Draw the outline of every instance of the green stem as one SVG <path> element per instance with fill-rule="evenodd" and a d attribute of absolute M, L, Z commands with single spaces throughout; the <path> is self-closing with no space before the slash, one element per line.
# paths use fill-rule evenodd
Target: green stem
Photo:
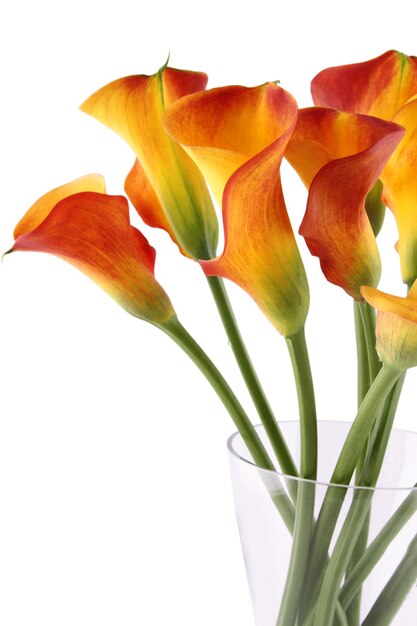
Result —
<path fill-rule="evenodd" d="M 381 368 L 381 363 L 379 360 L 376 350 L 375 312 L 373 308 L 367 302 L 358 302 L 357 305 L 362 320 L 363 330 L 368 358 L 369 376 L 370 383 L 372 383 L 375 379 Z"/>
<path fill-rule="evenodd" d="M 207 280 L 216 304 L 228 338 L 242 375 L 252 399 L 283 473 L 293 476 L 298 476 L 298 471 L 269 403 L 264 391 L 258 378 L 242 338 L 222 279 L 211 275 Z M 289 482 L 296 486 L 296 481 Z"/>
<path fill-rule="evenodd" d="M 224 378 L 203 350 L 176 318 L 173 318 L 161 328 L 168 336 L 176 342 L 197 366 L 207 379 L 227 409 L 242 437 L 255 463 L 258 467 L 273 471 L 275 470 L 274 466 L 253 425 L 236 397 Z M 295 517 L 294 508 L 284 489 L 278 494 L 274 493 L 273 500 L 288 529 L 293 532 Z"/>
<path fill-rule="evenodd" d="M 360 484 L 371 489 L 363 489 L 359 488 L 354 491 L 353 501 L 336 543 L 324 576 L 322 586 L 317 604 L 316 624 L 331 624 L 336 606 L 340 585 L 355 546 L 363 533 L 365 527 L 367 531 L 367 522 L 374 492 L 374 488 L 379 477 L 393 425 L 397 407 L 405 377 L 404 372 L 395 385 L 385 405 L 385 411 L 373 429 L 376 433 L 373 445 L 364 464 L 363 471 L 360 477 Z M 353 616 L 359 620 L 359 610 L 355 610 Z"/>
<path fill-rule="evenodd" d="M 340 584 L 354 545 L 358 538 L 369 511 L 372 498 L 372 490 L 362 489 L 357 489 L 354 493 L 353 500 L 329 562 L 327 566 L 316 608 L 314 626 L 327 626 L 333 624 L 334 617 Z"/>
<path fill-rule="evenodd" d="M 375 436 L 373 444 L 365 461 L 362 473 L 358 482 L 362 485 L 372 489 L 363 489 L 359 488 L 354 491 L 353 501 L 336 543 L 324 576 L 323 582 L 317 604 L 316 625 L 332 623 L 340 585 L 353 551 L 365 529 L 367 534 L 367 522 L 374 492 L 372 488 L 376 485 L 382 466 L 389 440 L 405 376 L 404 373 L 397 382 L 386 403 L 384 412 L 374 428 Z M 359 607 L 355 607 L 355 611 L 349 614 L 359 621 Z"/>
<path fill-rule="evenodd" d="M 343 608 L 340 603 L 337 603 L 336 610 L 334 626 L 350 626 L 348 621 L 347 616 Z M 305 622 L 303 621 L 297 623 L 297 626 L 302 624 L 304 626 L 313 626 L 315 615 L 315 611 L 313 611 Z"/>
<path fill-rule="evenodd" d="M 314 482 L 304 481 L 299 481 L 297 498 L 294 531 L 291 555 L 286 582 L 281 602 L 279 615 L 276 622 L 277 626 L 294 626 L 299 609 L 299 603 L 300 597 L 303 587 L 310 546 L 313 523 L 315 492 L 315 486 Z"/>
<path fill-rule="evenodd" d="M 382 417 L 378 418 L 374 431 L 371 445 L 370 445 L 363 465 L 362 472 L 359 481 L 362 486 L 374 487 L 378 479 L 379 475 L 385 456 L 394 423 L 394 421 L 406 376 L 406 372 L 402 372 L 384 404 L 384 409 L 382 413 Z"/>
<path fill-rule="evenodd" d="M 304 582 L 304 578 L 307 566 L 314 519 L 315 486 L 314 482 L 317 474 L 317 422 L 314 390 L 304 328 L 295 335 L 286 339 L 293 368 L 297 391 L 300 415 L 301 441 L 301 461 L 300 465 L 302 478 L 307 479 L 299 482 L 298 489 L 294 534 L 289 569 L 277 622 L 277 626 L 294 626 L 299 608 L 299 602 Z"/>
<path fill-rule="evenodd" d="M 340 511 L 344 501 L 347 489 L 344 485 L 349 485 L 364 443 L 370 435 L 381 406 L 402 373 L 384 364 L 378 375 L 361 405 L 346 439 L 330 481 L 330 485 L 324 499 L 314 532 L 310 554 L 310 560 L 306 586 L 306 596 L 307 602 L 303 609 L 303 616 L 309 613 L 314 606 L 320 589 L 328 551 Z"/>
<path fill-rule="evenodd" d="M 318 446 L 317 439 L 317 423 L 314 388 L 307 346 L 306 344 L 304 328 L 293 336 L 285 338 L 287 345 L 293 369 L 297 392 L 299 406 L 300 420 L 300 430 L 301 449 L 300 472 L 302 478 L 312 480 L 316 480 L 317 474 L 317 458 L 318 454 L 317 450 Z"/>
<path fill-rule="evenodd" d="M 361 313 L 358 301 L 354 300 L 354 311 L 355 329 L 357 352 L 357 371 L 358 375 L 357 379 L 358 401 L 358 407 L 359 407 L 367 393 L 371 384 L 368 360 L 368 354 Z"/>
<path fill-rule="evenodd" d="M 391 543 L 406 524 L 413 516 L 417 511 L 417 483 L 411 492 L 368 547 L 347 578 L 341 590 L 339 597 L 340 602 L 345 610 L 349 607 L 361 586 L 383 555 Z"/>
<path fill-rule="evenodd" d="M 397 568 L 377 599 L 361 626 L 389 626 L 415 582 L 417 578 L 417 535 L 409 545 L 405 555 Z"/>
<path fill-rule="evenodd" d="M 365 303 L 354 300 L 354 312 L 358 366 L 358 407 L 361 404 L 381 366 L 376 350 L 375 323 L 375 314 L 373 308 Z M 346 576 L 352 570 L 366 548 L 368 541 L 370 518 L 369 512 L 353 549 L 352 554 L 346 569 Z M 362 485 L 361 478 L 367 453 L 373 447 L 375 428 L 368 440 L 368 445 L 363 447 L 355 473 L 355 484 L 358 486 Z M 359 589 L 356 597 L 349 607 L 347 614 L 350 626 L 360 626 L 361 589 Z"/>

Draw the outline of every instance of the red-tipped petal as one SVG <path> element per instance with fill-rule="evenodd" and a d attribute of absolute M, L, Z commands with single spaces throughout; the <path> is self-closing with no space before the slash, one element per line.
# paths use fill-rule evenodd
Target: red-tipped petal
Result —
<path fill-rule="evenodd" d="M 17 238 L 11 251 L 38 251 L 53 254 L 69 262 L 87 275 L 100 286 L 114 299 L 131 314 L 157 324 L 163 324 L 175 314 L 166 294 L 154 278 L 153 271 L 155 256 L 154 250 L 136 229 L 130 225 L 128 204 L 125 198 L 118 196 L 112 196 L 91 192 L 83 192 L 65 198 L 56 204 L 39 226 Z"/>
<path fill-rule="evenodd" d="M 417 57 L 409 57 L 396 51 L 391 50 L 376 58 L 365 62 L 328 68 L 319 73 L 313 80 L 311 87 L 314 104 L 322 106 L 333 107 L 341 110 L 372 115 L 388 120 L 392 119 L 398 109 L 402 107 L 409 98 L 417 93 Z"/>
<path fill-rule="evenodd" d="M 398 125 L 368 116 L 358 115 L 322 108 L 311 108 L 300 111 L 298 124 L 286 152 L 287 158 L 310 188 L 306 212 L 300 230 L 312 254 L 319 257 L 323 272 L 329 281 L 340 286 L 356 299 L 361 299 L 360 286 L 366 284 L 374 286 L 378 284 L 381 269 L 378 248 L 365 208 L 366 196 L 377 180 L 385 164 L 402 137 L 404 130 Z"/>

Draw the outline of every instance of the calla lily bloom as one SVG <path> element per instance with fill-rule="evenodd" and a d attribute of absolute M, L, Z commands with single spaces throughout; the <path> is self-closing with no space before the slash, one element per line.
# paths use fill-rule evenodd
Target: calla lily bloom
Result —
<path fill-rule="evenodd" d="M 297 126 L 289 143 L 285 156 L 298 173 L 309 190 L 306 212 L 299 231 L 304 237 L 311 253 L 319 258 L 323 272 L 329 281 L 341 287 L 355 299 L 362 300 L 359 287 L 364 284 L 376 286 L 379 281 L 381 270 L 380 258 L 374 234 L 365 209 L 365 204 L 368 193 L 375 185 L 385 164 L 404 134 L 403 129 L 398 125 L 372 117 L 341 112 L 328 108 L 317 107 L 300 110 Z"/>
<path fill-rule="evenodd" d="M 16 240 L 10 252 L 19 251 L 35 251 L 51 253 L 69 262 L 88 276 L 108 293 L 116 302 L 133 315 L 158 325 L 162 326 L 174 317 L 175 313 L 168 297 L 154 277 L 155 252 L 141 233 L 130 224 L 128 203 L 124 197 L 105 195 L 104 190 L 104 181 L 99 175 L 79 179 L 52 191 L 45 195 L 33 206 L 19 223 L 15 230 Z M 102 192 L 79 190 L 89 186 Z"/>
<path fill-rule="evenodd" d="M 377 341 L 376 346 L 379 357 L 382 362 L 398 370 L 404 370 L 417 365 L 417 280 L 405 298 L 391 295 L 370 287 L 362 287 L 362 295 L 369 304 L 377 309 L 376 334 Z"/>
<path fill-rule="evenodd" d="M 417 93 L 417 58 L 408 56 L 399 52 L 391 50 L 376 58 L 365 62 L 328 68 L 320 72 L 312 81 L 311 88 L 314 103 L 319 106 L 333 107 L 345 111 L 370 115 L 389 120 L 393 119 L 397 111 L 413 96 Z"/>
<path fill-rule="evenodd" d="M 137 75 L 124 78 L 112 82 L 95 93 L 82 104 L 81 109 L 112 129 L 128 142 L 138 159 L 126 181 L 126 191 L 137 210 L 146 223 L 166 230 L 184 253 L 196 259 L 214 257 L 218 236 L 218 222 L 206 184 L 198 169 L 183 149 L 166 134 L 162 126 L 162 119 L 165 108 L 179 98 L 193 92 L 205 89 L 208 77 L 202 73 L 183 71 L 165 67 L 152 76 Z"/>
<path fill-rule="evenodd" d="M 377 58 L 363 63 L 325 69 L 312 80 L 312 91 L 314 102 L 321 105 L 333 106 L 343 110 L 369 114 L 394 121 L 406 129 L 405 137 L 390 159 L 381 176 L 383 184 L 383 200 L 394 213 L 399 231 L 399 240 L 397 247 L 400 257 L 402 274 L 404 282 L 411 286 L 417 277 L 417 185 L 415 176 L 417 159 L 417 138 L 416 127 L 417 104 L 414 99 L 417 94 L 417 59 L 395 51 L 390 51 Z"/>
<path fill-rule="evenodd" d="M 384 189 L 384 199 L 394 215 L 398 226 L 399 236 L 397 247 L 400 257 L 402 275 L 404 282 L 411 286 L 417 277 L 417 147 L 417 97 L 411 100 L 394 115 L 394 121 L 405 127 L 406 131 L 403 139 L 389 160 L 381 176 Z"/>
<path fill-rule="evenodd" d="M 280 165 L 285 148 L 296 124 L 297 106 L 291 95 L 272 82 L 255 88 L 233 86 L 197 93 L 179 100 L 169 107 L 165 115 L 165 128 L 174 139 L 181 143 L 200 168 L 222 208 L 225 231 L 225 245 L 223 254 L 216 259 L 200 262 L 206 274 L 226 277 L 235 282 L 249 293 L 280 332 L 287 337 L 293 335 L 304 326 L 309 304 L 308 283 L 285 206 L 280 181 Z"/>

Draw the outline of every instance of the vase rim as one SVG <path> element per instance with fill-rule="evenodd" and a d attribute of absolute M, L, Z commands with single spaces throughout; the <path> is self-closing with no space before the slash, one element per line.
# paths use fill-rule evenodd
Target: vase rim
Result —
<path fill-rule="evenodd" d="M 393 491 L 417 492 L 417 484 L 409 486 L 380 486 L 372 487 L 366 486 L 346 485 L 318 480 L 307 479 L 283 473 L 277 470 L 271 470 L 259 467 L 251 460 L 241 455 L 234 449 L 233 444 L 235 439 L 242 436 L 239 431 L 235 431 L 227 440 L 227 448 L 230 454 L 235 458 L 249 466 L 254 468 L 268 476 L 273 476 L 302 483 L 309 483 L 326 487 L 331 487 L 343 489 L 384 492 Z M 317 424 L 324 424 L 328 423 L 333 424 L 350 425 L 353 423 L 346 420 L 330 420 L 320 419 Z M 392 432 L 409 434 L 417 438 L 417 432 L 408 429 L 394 428 Z M 299 423 L 298 419 L 292 420 L 279 420 L 278 425 Z M 263 429 L 263 424 L 255 424 L 254 429 Z"/>

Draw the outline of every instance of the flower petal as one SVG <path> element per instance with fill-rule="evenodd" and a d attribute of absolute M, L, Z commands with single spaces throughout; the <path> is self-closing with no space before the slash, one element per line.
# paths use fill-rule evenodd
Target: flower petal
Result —
<path fill-rule="evenodd" d="M 165 230 L 176 244 L 179 245 L 170 224 L 167 219 L 164 211 L 139 161 L 136 160 L 125 181 L 125 191 L 131 202 L 145 223 L 152 227 L 159 228 Z M 179 246 L 181 253 L 186 256 L 189 256 L 186 251 Z"/>
<path fill-rule="evenodd" d="M 405 136 L 389 160 L 381 176 L 384 187 L 384 199 L 386 203 L 393 212 L 397 223 L 399 234 L 399 240 L 397 247 L 400 257 L 402 274 L 405 284 L 412 285 L 417 277 L 417 138 L 417 99 L 413 99 L 394 115 L 394 121 L 406 128 Z"/>
<path fill-rule="evenodd" d="M 304 324 L 309 305 L 308 284 L 289 220 L 282 193 L 279 171 L 283 153 L 296 123 L 297 105 L 289 94 L 272 82 L 255 88 L 226 87 L 192 95 L 174 103 L 165 113 L 165 127 L 170 134 L 183 145 L 199 166 L 219 201 L 223 200 L 223 216 L 225 228 L 225 249 L 221 256 L 213 260 L 200 262 L 207 275 L 220 275 L 233 280 L 248 292 L 282 334 L 289 336 L 297 332 Z"/>
<path fill-rule="evenodd" d="M 14 229 L 14 239 L 36 228 L 47 216 L 55 205 L 61 200 L 70 195 L 85 191 L 91 191 L 101 193 L 106 193 L 104 177 L 98 174 L 86 175 L 52 190 L 41 197 L 26 213 Z"/>
<path fill-rule="evenodd" d="M 343 288 L 353 297 L 360 300 L 360 286 L 364 284 L 377 286 L 381 271 L 379 254 L 374 234 L 365 209 L 366 197 L 377 181 L 385 164 L 405 132 L 398 125 L 368 116 L 358 115 L 322 108 L 310 108 L 300 111 L 297 126 L 286 151 L 286 157 L 310 188 L 306 212 L 299 231 L 304 237 L 311 253 L 319 257 L 323 272 L 329 281 Z"/>
<path fill-rule="evenodd" d="M 170 139 L 163 129 L 162 120 L 165 107 L 178 98 L 197 90 L 204 89 L 207 81 L 206 74 L 163 68 L 153 76 L 131 76 L 112 82 L 95 93 L 80 108 L 112 129 L 128 142 L 140 163 L 147 181 L 146 188 L 152 188 L 158 200 L 158 204 L 147 205 L 146 212 L 149 220 L 150 208 L 157 208 L 158 214 L 154 220 L 161 224 L 159 206 L 163 209 L 170 233 L 184 250 L 194 258 L 208 258 L 213 255 L 217 245 L 218 227 L 216 215 L 204 180 L 195 165 L 182 149 Z M 141 195 L 141 188 L 135 192 L 135 197 Z"/>
<path fill-rule="evenodd" d="M 371 115 L 389 120 L 393 118 L 397 110 L 403 106 L 408 99 L 417 93 L 417 58 L 407 56 L 396 51 L 391 50 L 376 58 L 365 62 L 334 67 L 323 70 L 313 79 L 311 87 L 313 100 L 316 105 L 331 107 L 346 111 Z"/>
<path fill-rule="evenodd" d="M 388 365 L 400 370 L 404 370 L 417 365 L 417 281 L 410 290 L 406 298 L 391 295 L 370 287 L 362 287 L 361 292 L 366 301 L 377 310 L 376 336 L 377 342 L 376 346 L 380 360 Z"/>
<path fill-rule="evenodd" d="M 155 279 L 153 273 L 155 252 L 140 232 L 130 225 L 128 204 L 125 198 L 90 192 L 81 192 L 63 199 L 54 206 L 44 220 L 34 229 L 18 236 L 11 251 L 37 251 L 51 253 L 67 261 L 85 273 L 131 314 L 161 326 L 175 315 L 174 311 L 167 295 Z"/>

